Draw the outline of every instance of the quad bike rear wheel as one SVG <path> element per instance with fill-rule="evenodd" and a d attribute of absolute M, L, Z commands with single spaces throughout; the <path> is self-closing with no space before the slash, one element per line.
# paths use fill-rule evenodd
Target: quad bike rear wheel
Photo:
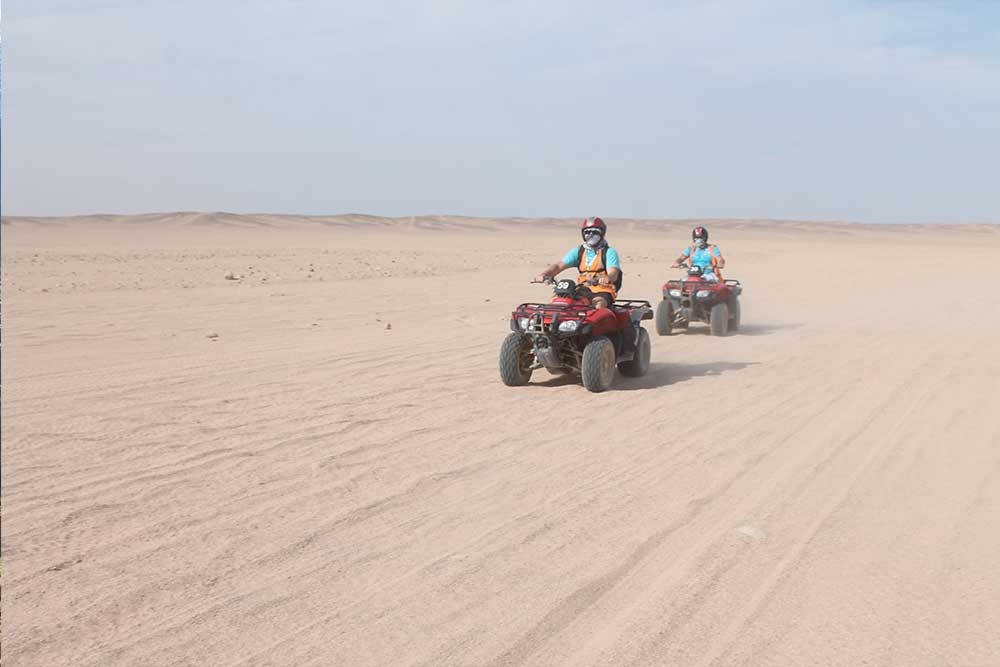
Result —
<path fill-rule="evenodd" d="M 523 386 L 529 382 L 532 374 L 531 366 L 532 360 L 532 349 L 530 341 L 523 335 L 513 332 L 504 339 L 501 346 L 499 356 L 499 368 L 501 379 L 506 386 Z"/>
<path fill-rule="evenodd" d="M 674 310 L 671 302 L 667 299 L 663 299 L 657 306 L 655 314 L 655 328 L 658 335 L 670 335 L 672 331 L 672 327 L 674 318 Z"/>
<path fill-rule="evenodd" d="M 740 311 L 740 305 L 739 298 L 734 296 L 731 299 L 729 303 L 729 316 L 728 329 L 730 333 L 734 333 L 739 330 L 741 318 Z"/>
<path fill-rule="evenodd" d="M 713 336 L 724 336 L 728 333 L 729 315 L 729 310 L 726 303 L 718 303 L 711 308 L 709 320 L 710 326 L 710 331 Z"/>
<path fill-rule="evenodd" d="M 611 387 L 616 371 L 616 353 L 613 343 L 606 337 L 602 336 L 592 340 L 586 345 L 582 356 L 581 369 L 582 380 L 585 387 L 592 392 L 602 392 Z"/>
<path fill-rule="evenodd" d="M 640 327 L 635 355 L 632 360 L 622 362 L 617 366 L 622 374 L 631 377 L 639 377 L 645 375 L 649 369 L 651 352 L 650 341 L 649 335 L 645 329 Z"/>

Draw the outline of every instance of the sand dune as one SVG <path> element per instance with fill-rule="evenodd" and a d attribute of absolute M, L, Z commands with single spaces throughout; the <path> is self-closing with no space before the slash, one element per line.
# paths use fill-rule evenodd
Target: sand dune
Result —
<path fill-rule="evenodd" d="M 698 331 L 653 339 L 652 371 L 595 396 L 571 380 L 538 372 L 528 387 L 511 389 L 499 382 L 495 360 L 512 305 L 548 296 L 528 278 L 577 242 L 575 221 L 434 216 L 392 219 L 358 215 L 323 217 L 180 213 L 55 219 L 3 219 L 2 507 L 3 665 L 1000 665 L 1000 360 L 1000 226 L 880 226 L 752 220 L 707 222 L 729 261 L 729 275 L 746 283 L 742 334 L 719 339 Z M 625 257 L 625 297 L 655 299 L 692 221 L 610 220 L 610 239 Z"/>

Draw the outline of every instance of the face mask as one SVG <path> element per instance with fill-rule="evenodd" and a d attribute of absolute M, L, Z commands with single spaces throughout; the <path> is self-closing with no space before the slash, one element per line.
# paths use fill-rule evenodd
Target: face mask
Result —
<path fill-rule="evenodd" d="M 603 239 L 601 235 L 595 234 L 591 234 L 586 237 L 585 240 L 586 245 L 591 248 L 595 248 L 599 246 Z"/>
<path fill-rule="evenodd" d="M 707 243 L 708 242 L 704 239 L 700 238 L 694 240 L 694 244 L 700 249 L 702 249 L 706 247 Z"/>

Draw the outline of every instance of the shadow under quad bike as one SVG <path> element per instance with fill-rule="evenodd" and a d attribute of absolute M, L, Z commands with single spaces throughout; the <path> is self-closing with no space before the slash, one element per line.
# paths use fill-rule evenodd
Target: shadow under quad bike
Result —
<path fill-rule="evenodd" d="M 640 322 L 654 318 L 649 301 L 617 300 L 608 308 L 593 308 L 588 285 L 565 279 L 557 281 L 550 280 L 544 281 L 554 285 L 554 296 L 550 303 L 522 303 L 511 313 L 510 326 L 512 331 L 502 343 L 499 355 L 499 370 L 502 381 L 509 386 L 520 386 L 528 383 L 534 370 L 544 367 L 553 374 L 580 374 L 584 387 L 593 392 L 605 391 L 611 386 L 617 370 L 627 376 L 637 377 L 647 374 L 650 362 L 650 337 Z"/>
<path fill-rule="evenodd" d="M 710 281 L 703 278 L 701 267 L 693 266 L 687 269 L 687 277 L 677 280 L 668 280 L 662 287 L 663 298 L 656 308 L 655 327 L 658 335 L 669 335 L 676 329 L 686 330 L 691 322 L 703 322 L 709 324 L 711 335 L 722 336 L 739 330 L 741 315 L 739 298 L 742 292 L 742 284 L 737 280 Z"/>

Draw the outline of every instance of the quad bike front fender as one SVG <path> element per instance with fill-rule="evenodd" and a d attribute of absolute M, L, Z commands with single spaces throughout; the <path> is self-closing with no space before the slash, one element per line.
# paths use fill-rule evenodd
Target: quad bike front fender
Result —
<path fill-rule="evenodd" d="M 612 333 L 618 330 L 619 327 L 617 318 L 611 309 L 598 309 L 588 316 L 584 324 L 589 327 L 590 334 L 595 337 Z"/>

